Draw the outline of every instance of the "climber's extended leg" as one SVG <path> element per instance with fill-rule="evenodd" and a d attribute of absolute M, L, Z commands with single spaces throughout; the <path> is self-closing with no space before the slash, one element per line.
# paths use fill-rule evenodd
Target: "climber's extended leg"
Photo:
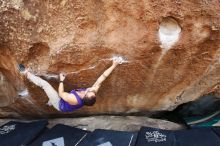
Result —
<path fill-rule="evenodd" d="M 59 105 L 60 97 L 59 97 L 57 92 L 48 82 L 37 76 L 31 73 L 26 69 L 25 68 L 24 66 L 20 64 L 18 67 L 20 71 L 26 74 L 28 79 L 36 85 L 42 88 L 45 92 L 49 99 L 49 102 L 48 103 L 52 104 L 55 109 L 59 110 Z"/>
<path fill-rule="evenodd" d="M 37 76 L 36 76 L 33 74 L 29 72 L 27 72 L 27 78 L 36 85 L 42 88 L 45 92 L 49 99 L 49 102 L 48 103 L 52 104 L 55 109 L 59 110 L 59 105 L 60 97 L 59 97 L 57 92 L 48 82 Z"/>

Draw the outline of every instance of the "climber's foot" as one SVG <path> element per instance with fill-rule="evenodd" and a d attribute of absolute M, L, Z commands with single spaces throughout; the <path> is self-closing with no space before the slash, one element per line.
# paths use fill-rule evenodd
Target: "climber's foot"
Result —
<path fill-rule="evenodd" d="M 26 73 L 30 70 L 29 69 L 28 67 L 27 70 L 23 64 L 19 64 L 18 66 L 18 70 L 19 70 L 21 74 L 28 74 Z"/>

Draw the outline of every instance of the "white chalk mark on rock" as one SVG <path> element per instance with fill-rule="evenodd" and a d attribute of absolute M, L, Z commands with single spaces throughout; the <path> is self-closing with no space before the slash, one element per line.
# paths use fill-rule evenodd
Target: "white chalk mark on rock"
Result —
<path fill-rule="evenodd" d="M 0 85 L 4 84 L 4 77 L 2 73 L 0 71 Z"/>
<path fill-rule="evenodd" d="M 90 66 L 90 67 L 84 69 L 80 69 L 80 70 L 68 73 L 66 74 L 77 74 L 83 71 L 88 70 L 94 69 L 96 66 L 95 64 L 94 66 Z"/>
<path fill-rule="evenodd" d="M 120 62 L 120 64 L 129 62 L 124 58 L 125 57 L 115 55 L 111 58 L 110 59 L 110 60 L 114 60 Z"/>
<path fill-rule="evenodd" d="M 126 59 L 120 56 L 114 56 L 111 58 L 101 59 L 97 62 L 104 61 L 110 61 L 115 59 L 119 59 L 119 61 L 121 61 L 123 63 L 127 63 L 130 61 L 124 60 Z M 77 74 L 83 71 L 88 70 L 94 69 L 97 65 L 98 64 L 91 66 L 87 67 L 89 68 L 80 69 L 80 70 L 68 73 L 66 74 Z"/>
<path fill-rule="evenodd" d="M 127 61 L 124 57 L 115 55 L 111 58 L 107 58 L 98 60 L 98 62 L 105 61 L 110 61 L 116 59 L 117 59 L 122 63 L 129 63 L 129 61 Z M 59 79 L 59 75 L 55 74 L 39 73 L 41 74 L 35 74 L 41 76 L 42 76 L 48 80 L 54 79 L 58 80 Z M 90 70 L 94 69 L 98 64 L 96 64 L 91 66 L 90 66 L 86 68 L 81 69 L 76 71 L 65 73 L 66 75 L 73 74 L 78 74 L 83 71 Z"/>
<path fill-rule="evenodd" d="M 159 32 L 158 32 L 161 44 L 161 46 L 160 46 L 163 50 L 162 49 L 162 53 L 159 58 L 154 68 L 153 75 L 153 79 L 154 77 L 154 76 L 164 56 L 167 52 L 179 39 L 180 34 L 181 30 L 181 28 L 175 19 L 174 19 L 170 17 L 167 17 L 162 20 L 162 21 L 159 28 Z"/>
<path fill-rule="evenodd" d="M 40 75 L 46 78 L 47 80 L 54 79 L 59 79 L 59 76 L 55 74 L 49 74 L 43 73 L 45 74 Z"/>
<path fill-rule="evenodd" d="M 25 89 L 23 90 L 19 92 L 18 91 L 18 95 L 22 97 L 26 97 L 29 96 L 29 93 L 27 89 Z"/>
<path fill-rule="evenodd" d="M 159 36 L 161 43 L 161 48 L 163 48 L 165 52 L 169 50 L 179 39 L 180 31 L 181 33 L 181 28 L 177 22 L 177 21 L 170 17 L 165 17 L 167 18 L 164 18 L 160 25 L 159 30 Z"/>

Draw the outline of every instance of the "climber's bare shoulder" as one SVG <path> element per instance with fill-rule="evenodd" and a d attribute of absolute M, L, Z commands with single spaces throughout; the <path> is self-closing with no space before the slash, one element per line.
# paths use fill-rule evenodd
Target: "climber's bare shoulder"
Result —
<path fill-rule="evenodd" d="M 72 105 L 77 105 L 78 103 L 78 102 L 74 94 L 70 94 L 70 93 L 65 92 L 61 94 L 60 97 L 65 101 Z"/>

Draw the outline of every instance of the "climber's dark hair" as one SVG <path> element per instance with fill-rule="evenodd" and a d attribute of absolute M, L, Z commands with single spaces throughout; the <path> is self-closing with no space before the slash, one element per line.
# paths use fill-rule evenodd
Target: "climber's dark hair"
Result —
<path fill-rule="evenodd" d="M 94 96 L 95 97 L 92 97 L 88 98 L 90 97 L 85 97 L 82 99 L 84 104 L 84 105 L 89 106 L 93 106 L 94 105 L 96 101 L 96 97 Z"/>

